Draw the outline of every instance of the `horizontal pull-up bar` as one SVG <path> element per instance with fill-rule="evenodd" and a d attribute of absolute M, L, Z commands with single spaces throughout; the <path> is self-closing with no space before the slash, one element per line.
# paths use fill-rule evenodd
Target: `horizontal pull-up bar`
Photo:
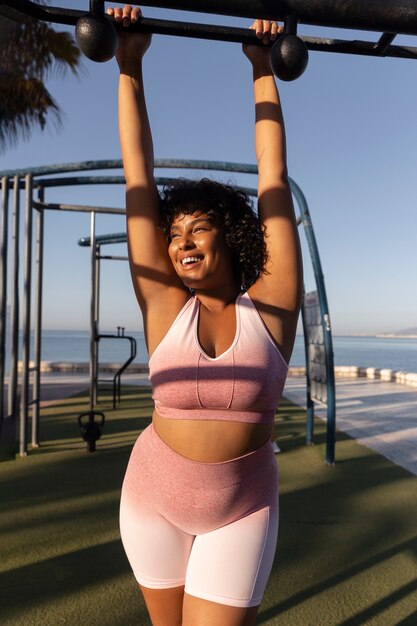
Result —
<path fill-rule="evenodd" d="M 295 14 L 300 23 L 330 27 L 387 32 L 417 35 L 417 0 L 155 0 L 146 0 L 141 3 L 134 3 L 147 6 L 204 13 L 218 14 L 241 17 L 270 19 L 283 21 L 289 14 Z M 117 0 L 121 4 L 125 4 L 121 0 Z"/>
<path fill-rule="evenodd" d="M 133 4 L 155 7 L 240 17 L 272 19 L 283 21 L 289 14 L 295 14 L 299 23 L 331 27 L 417 35 L 417 0 L 160 0 L 154 1 L 146 0 L 142 2 Z M 41 5 L 29 0 L 0 1 L 0 13 L 13 19 L 18 12 L 43 20 L 70 25 L 74 25 L 79 17 L 88 11 L 88 1 L 86 0 L 86 11 Z M 124 0 L 114 0 L 114 3 L 125 4 Z"/>
<path fill-rule="evenodd" d="M 197 3 L 189 0 L 181 0 L 174 2 L 144 2 L 148 5 L 179 9 L 236 15 L 266 17 L 284 20 L 284 33 L 272 44 L 270 58 L 272 70 L 281 80 L 293 80 L 301 75 L 307 67 L 309 50 L 333 52 L 373 56 L 386 56 L 404 58 L 417 58 L 417 48 L 390 45 L 398 32 L 417 34 L 417 0 L 273 0 L 224 0 L 220 7 L 215 0 L 201 0 Z M 80 49 L 91 60 L 102 62 L 111 59 L 116 52 L 118 43 L 117 31 L 125 28 L 105 14 L 105 0 L 88 0 L 90 12 L 40 5 L 30 0 L 0 0 L 0 14 L 13 20 L 24 21 L 30 16 L 39 20 L 76 26 L 75 34 Z M 142 18 L 138 22 L 129 26 L 129 31 L 161 34 L 262 45 L 252 29 Z M 384 31 L 377 42 L 348 41 L 297 36 L 297 22 Z"/>

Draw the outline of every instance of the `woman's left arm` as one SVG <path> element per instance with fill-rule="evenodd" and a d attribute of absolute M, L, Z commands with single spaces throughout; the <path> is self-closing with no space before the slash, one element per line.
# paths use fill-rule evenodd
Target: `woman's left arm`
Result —
<path fill-rule="evenodd" d="M 264 272 L 249 291 L 263 319 L 278 345 L 285 359 L 289 360 L 292 350 L 296 329 L 302 294 L 302 262 L 298 232 L 287 170 L 285 130 L 280 100 L 274 77 L 269 62 L 269 46 L 244 46 L 244 52 L 252 62 L 255 104 L 255 144 L 258 167 L 258 208 L 260 221 L 264 225 L 268 259 Z M 262 36 L 266 42 L 277 36 L 277 24 L 257 19 L 253 26 L 258 36 Z"/>

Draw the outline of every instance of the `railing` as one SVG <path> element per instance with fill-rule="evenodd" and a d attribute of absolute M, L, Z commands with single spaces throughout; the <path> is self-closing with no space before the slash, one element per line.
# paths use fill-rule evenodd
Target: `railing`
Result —
<path fill-rule="evenodd" d="M 111 379 L 107 379 L 99 378 L 98 374 L 99 370 L 98 353 L 97 349 L 97 364 L 95 382 L 96 392 L 95 399 L 95 403 L 99 403 L 99 387 L 100 383 L 106 383 L 111 382 L 113 390 L 113 409 L 115 409 L 117 404 L 119 404 L 121 400 L 121 377 L 123 373 L 133 361 L 135 359 L 137 352 L 137 343 L 135 337 L 124 335 L 124 327 L 117 327 L 117 335 L 105 334 L 100 334 L 96 335 L 95 340 L 97 343 L 102 339 L 128 340 L 130 344 L 130 357 L 123 363 L 119 369 Z"/>

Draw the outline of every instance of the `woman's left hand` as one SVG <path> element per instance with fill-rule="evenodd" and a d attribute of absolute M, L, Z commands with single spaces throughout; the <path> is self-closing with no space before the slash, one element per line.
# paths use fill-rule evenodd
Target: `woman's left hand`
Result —
<path fill-rule="evenodd" d="M 264 61 L 267 57 L 269 63 L 269 51 L 270 47 L 268 45 L 270 41 L 275 41 L 279 35 L 283 33 L 283 27 L 279 26 L 277 22 L 273 21 L 256 19 L 250 28 L 256 32 L 256 36 L 260 39 L 262 39 L 263 46 L 255 45 L 243 44 L 242 48 L 244 53 L 253 65 L 259 61 Z"/>

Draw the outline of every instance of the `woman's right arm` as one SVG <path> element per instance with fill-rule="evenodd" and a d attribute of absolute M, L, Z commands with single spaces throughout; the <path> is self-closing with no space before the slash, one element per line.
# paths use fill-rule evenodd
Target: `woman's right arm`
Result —
<path fill-rule="evenodd" d="M 127 233 L 130 268 L 135 291 L 144 317 L 145 329 L 150 344 L 158 344 L 158 334 L 166 332 L 165 326 L 170 323 L 188 298 L 189 294 L 175 272 L 168 254 L 167 240 L 159 227 L 160 215 L 160 200 L 154 177 L 154 166 L 153 143 L 145 101 L 142 70 L 142 59 L 151 42 L 151 35 L 121 33 L 117 57 L 120 70 L 119 89 L 119 129 L 123 164 L 126 182 L 126 199 Z M 136 21 L 140 13 L 140 9 L 123 8 L 109 9 L 108 13 L 126 24 Z M 156 331 L 156 337 L 147 323 L 152 317 L 152 326 Z"/>

